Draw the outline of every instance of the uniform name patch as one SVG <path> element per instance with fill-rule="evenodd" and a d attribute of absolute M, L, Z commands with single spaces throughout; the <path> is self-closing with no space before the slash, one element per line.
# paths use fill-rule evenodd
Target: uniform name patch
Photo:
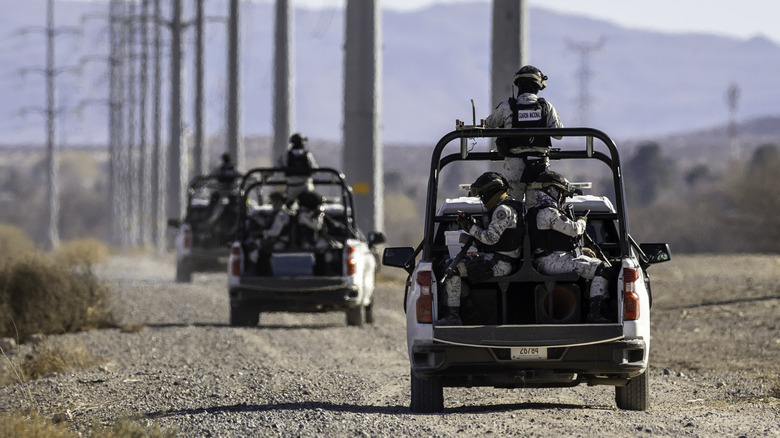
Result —
<path fill-rule="evenodd" d="M 542 117 L 542 113 L 541 109 L 537 110 L 518 110 L 518 120 L 522 121 L 533 120 L 540 120 Z"/>

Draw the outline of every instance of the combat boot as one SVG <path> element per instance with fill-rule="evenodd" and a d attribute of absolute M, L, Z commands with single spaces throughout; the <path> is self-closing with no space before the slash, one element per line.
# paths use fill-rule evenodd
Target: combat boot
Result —
<path fill-rule="evenodd" d="M 469 296 L 468 296 L 461 299 L 461 306 L 460 310 L 461 320 L 466 322 L 466 324 L 474 324 L 481 320 L 481 317 L 474 303 Z"/>
<path fill-rule="evenodd" d="M 460 307 L 445 307 L 440 318 L 436 320 L 436 325 L 442 325 L 449 326 L 458 325 L 462 325 L 462 321 L 460 315 Z"/>
<path fill-rule="evenodd" d="M 598 324 L 607 323 L 610 321 L 602 314 L 602 305 L 604 301 L 604 297 L 599 296 L 591 298 L 590 303 L 590 307 L 589 312 L 586 318 L 586 322 L 591 323 L 596 323 Z"/>

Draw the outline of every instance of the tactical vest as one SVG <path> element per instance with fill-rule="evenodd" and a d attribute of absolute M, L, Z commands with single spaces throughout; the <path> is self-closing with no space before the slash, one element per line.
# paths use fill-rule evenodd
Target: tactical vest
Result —
<path fill-rule="evenodd" d="M 529 104 L 519 104 L 515 98 L 511 98 L 508 100 L 512 113 L 512 128 L 540 128 L 547 127 L 548 109 L 545 99 L 539 97 L 537 102 Z M 509 151 L 510 149 L 518 147 L 551 147 L 551 140 L 549 136 L 543 136 L 541 137 L 520 137 L 504 138 L 500 137 L 496 139 L 497 150 L 501 156 L 520 156 Z"/>
<path fill-rule="evenodd" d="M 516 211 L 517 223 L 515 227 L 504 230 L 498 242 L 492 245 L 483 245 L 482 250 L 485 252 L 511 252 L 516 250 L 522 248 L 525 231 L 521 213 L 523 208 L 523 204 L 511 198 L 507 197 L 489 212 L 492 215 L 496 208 L 501 205 L 506 205 Z"/>
<path fill-rule="evenodd" d="M 308 158 L 308 152 L 304 150 L 300 150 L 301 153 L 296 153 L 294 149 L 290 149 L 287 154 L 287 169 L 286 173 L 289 175 L 310 175 L 312 170 L 311 164 Z"/>
<path fill-rule="evenodd" d="M 542 255 L 546 255 L 556 251 L 571 251 L 578 246 L 577 238 L 573 238 L 553 229 L 539 230 L 537 223 L 537 217 L 541 208 L 552 208 L 566 215 L 562 210 L 554 206 L 548 204 L 546 205 L 538 205 L 529 209 L 526 214 L 526 220 L 528 227 L 530 242 L 532 252 L 538 256 Z"/>

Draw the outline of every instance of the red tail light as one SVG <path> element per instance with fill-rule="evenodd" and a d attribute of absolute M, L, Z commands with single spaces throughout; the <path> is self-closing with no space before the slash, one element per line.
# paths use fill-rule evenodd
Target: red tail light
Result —
<path fill-rule="evenodd" d="M 357 269 L 356 264 L 356 260 L 354 256 L 355 248 L 352 246 L 347 246 L 346 251 L 346 267 L 347 275 L 354 275 Z"/>
<path fill-rule="evenodd" d="M 231 275 L 238 276 L 241 274 L 242 252 L 241 247 L 239 243 L 236 243 L 231 247 L 230 270 Z"/>
<path fill-rule="evenodd" d="M 638 320 L 640 313 L 639 298 L 635 290 L 635 283 L 638 279 L 638 273 L 636 269 L 630 268 L 624 268 L 623 273 L 623 288 L 624 310 L 624 320 Z"/>
<path fill-rule="evenodd" d="M 417 273 L 416 281 L 420 287 L 421 293 L 416 302 L 416 315 L 418 323 L 432 323 L 432 306 L 431 283 L 431 271 L 422 271 Z"/>

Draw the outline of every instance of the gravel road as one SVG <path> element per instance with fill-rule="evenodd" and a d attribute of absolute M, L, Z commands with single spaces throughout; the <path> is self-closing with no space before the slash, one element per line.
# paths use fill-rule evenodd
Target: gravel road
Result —
<path fill-rule="evenodd" d="M 378 285 L 374 326 L 348 327 L 343 314 L 262 314 L 258 328 L 228 327 L 228 304 L 224 274 L 196 274 L 192 284 L 174 284 L 173 260 L 139 257 L 116 257 L 96 271 L 112 288 L 114 312 L 120 328 L 49 337 L 49 342 L 79 343 L 100 361 L 98 365 L 0 389 L 0 410 L 30 407 L 68 422 L 77 430 L 88 431 L 95 421 L 109 424 L 128 415 L 145 424 L 173 428 L 185 437 L 314 436 L 464 436 L 603 436 L 780 437 L 780 326 L 776 320 L 780 313 L 779 258 L 766 256 L 720 257 L 677 257 L 672 262 L 650 268 L 654 283 L 653 340 L 651 355 L 651 408 L 644 412 L 621 411 L 615 408 L 613 387 L 580 387 L 565 389 L 537 389 L 445 388 L 444 414 L 410 414 L 409 373 L 402 306 L 403 282 L 400 272 L 385 267 Z M 24 354 L 24 345 L 15 354 Z"/>

